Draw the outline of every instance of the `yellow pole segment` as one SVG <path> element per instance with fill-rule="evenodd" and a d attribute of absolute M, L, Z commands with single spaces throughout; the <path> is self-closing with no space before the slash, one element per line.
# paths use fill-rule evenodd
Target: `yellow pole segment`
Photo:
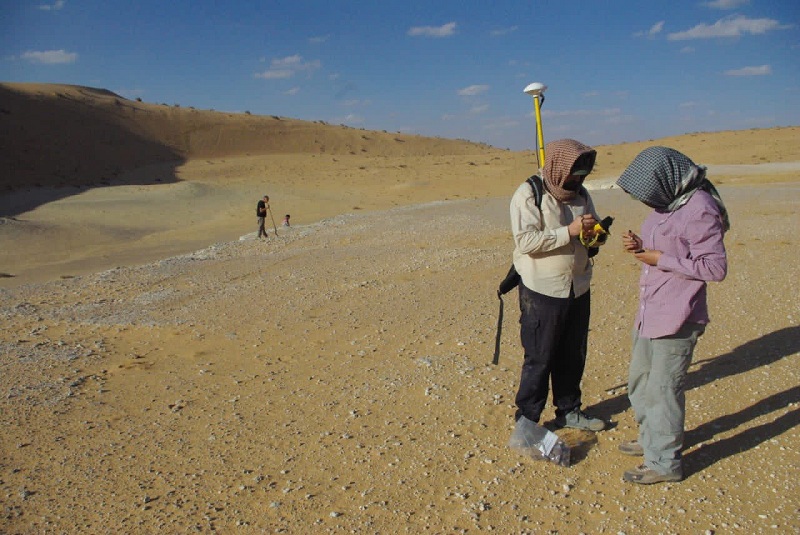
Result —
<path fill-rule="evenodd" d="M 545 155 L 543 131 L 542 125 L 539 95 L 533 95 L 536 120 L 537 136 L 538 154 L 539 166 L 544 169 L 545 159 Z"/>

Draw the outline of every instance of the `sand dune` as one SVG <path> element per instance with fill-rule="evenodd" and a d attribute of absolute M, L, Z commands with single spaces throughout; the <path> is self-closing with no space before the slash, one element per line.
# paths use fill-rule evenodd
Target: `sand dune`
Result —
<path fill-rule="evenodd" d="M 599 212 L 616 216 L 611 241 L 596 259 L 589 357 L 583 388 L 587 408 L 614 423 L 603 433 L 561 433 L 574 448 L 571 468 L 525 459 L 505 447 L 513 425 L 513 401 L 520 365 L 515 295 L 508 295 L 499 367 L 491 365 L 498 306 L 496 287 L 508 267 L 511 250 L 507 216 L 509 194 L 535 167 L 534 153 L 514 153 L 474 144 L 126 101 L 106 91 L 72 87 L 2 84 L 2 166 L 0 270 L 14 277 L 0 278 L 0 423 L 0 488 L 2 533 L 184 533 L 189 531 L 320 533 L 796 533 L 800 500 L 794 468 L 799 462 L 800 269 L 796 262 L 798 127 L 705 134 L 598 148 L 598 168 L 591 185 Z M 605 188 L 641 148 L 658 142 L 683 150 L 710 169 L 729 208 L 733 227 L 726 238 L 731 268 L 727 280 L 709 287 L 712 323 L 701 340 L 687 381 L 686 481 L 646 489 L 623 484 L 621 474 L 636 462 L 617 453 L 617 444 L 634 436 L 635 425 L 625 393 L 630 326 L 636 303 L 637 268 L 616 244 L 615 229 L 636 228 L 646 211 L 618 190 Z M 254 204 L 263 193 L 271 194 L 276 218 L 289 211 L 297 224 L 266 241 L 237 239 L 255 230 Z"/>
<path fill-rule="evenodd" d="M 174 105 L 154 104 L 128 100 L 107 90 L 65 85 L 0 83 L 3 120 L 0 136 L 4 153 L 1 187 L 7 191 L 34 186 L 51 186 L 102 185 L 120 182 L 120 175 L 132 169 L 165 162 L 178 166 L 187 160 L 224 158 L 253 155 L 299 154 L 417 156 L 490 152 L 490 147 L 453 140 L 427 138 L 396 133 L 372 132 L 346 127 L 282 118 L 199 110 Z M 132 183 L 128 174 L 122 181 Z"/>

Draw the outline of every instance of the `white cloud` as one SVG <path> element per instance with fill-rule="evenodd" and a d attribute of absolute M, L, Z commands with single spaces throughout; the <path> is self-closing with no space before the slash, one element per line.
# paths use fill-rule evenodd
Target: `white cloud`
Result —
<path fill-rule="evenodd" d="M 271 62 L 271 68 L 281 69 L 284 68 L 294 68 L 302 63 L 302 57 L 296 54 L 292 56 L 288 56 L 284 58 L 274 59 Z"/>
<path fill-rule="evenodd" d="M 687 54 L 692 53 L 695 51 L 695 48 L 690 46 L 686 46 L 682 48 L 681 48 L 679 52 L 683 54 Z"/>
<path fill-rule="evenodd" d="M 300 92 L 300 88 L 298 87 L 294 87 L 284 92 L 285 95 L 292 96 L 296 95 Z"/>
<path fill-rule="evenodd" d="M 283 79 L 290 78 L 295 75 L 293 71 L 287 69 L 281 70 L 275 70 L 271 69 L 261 73 L 257 73 L 254 75 L 256 78 L 267 79 Z"/>
<path fill-rule="evenodd" d="M 638 122 L 639 120 L 636 116 L 623 114 L 619 114 L 611 115 L 605 117 L 603 123 L 611 125 L 620 125 L 633 124 Z"/>
<path fill-rule="evenodd" d="M 494 30 L 493 29 L 490 33 L 491 36 L 503 36 L 517 31 L 519 27 L 515 25 L 507 28 L 502 28 Z"/>
<path fill-rule="evenodd" d="M 473 114 L 480 114 L 485 112 L 489 109 L 489 105 L 488 104 L 484 104 L 482 105 L 478 105 L 474 106 L 470 109 L 470 113 Z"/>
<path fill-rule="evenodd" d="M 751 19 L 741 15 L 727 17 L 719 20 L 712 25 L 702 24 L 697 25 L 690 29 L 685 31 L 668 34 L 668 40 L 683 40 L 726 37 L 738 37 L 746 34 L 759 35 L 775 29 L 784 29 L 789 26 L 781 26 L 777 20 L 764 18 L 756 19 Z"/>
<path fill-rule="evenodd" d="M 325 42 L 329 39 L 330 35 L 325 35 L 323 36 L 317 36 L 309 38 L 309 43 L 312 44 L 320 44 Z"/>
<path fill-rule="evenodd" d="M 342 124 L 355 125 L 359 125 L 364 123 L 364 118 L 358 115 L 352 114 L 347 114 L 342 120 L 338 122 Z"/>
<path fill-rule="evenodd" d="M 293 56 L 288 56 L 284 58 L 273 59 L 270 65 L 270 69 L 289 69 L 295 71 L 312 71 L 321 67 L 322 65 L 319 60 L 309 61 L 303 61 L 303 56 L 296 54 Z"/>
<path fill-rule="evenodd" d="M 749 4 L 749 0 L 712 0 L 714 1 L 705 2 L 703 5 L 714 9 L 729 10 L 735 9 L 743 5 Z"/>
<path fill-rule="evenodd" d="M 653 37 L 662 31 L 665 23 L 665 21 L 659 21 L 650 28 L 647 33 L 648 36 Z"/>
<path fill-rule="evenodd" d="M 488 85 L 472 85 L 465 88 L 458 90 L 457 93 L 460 96 L 475 96 L 480 95 L 488 91 L 489 87 Z"/>
<path fill-rule="evenodd" d="M 412 36 L 439 37 L 448 37 L 454 35 L 457 24 L 454 22 L 450 22 L 439 27 L 429 26 L 423 26 L 413 27 L 408 30 L 407 35 Z"/>
<path fill-rule="evenodd" d="M 651 39 L 653 38 L 662 31 L 665 23 L 665 21 L 659 21 L 653 25 L 646 31 L 635 32 L 634 36 L 639 37 L 646 37 Z"/>
<path fill-rule="evenodd" d="M 57 0 L 52 4 L 47 4 L 39 5 L 38 8 L 39 10 L 50 11 L 60 10 L 64 7 L 65 1 L 63 0 Z"/>
<path fill-rule="evenodd" d="M 59 50 L 37 51 L 28 51 L 22 54 L 22 59 L 35 63 L 46 64 L 62 64 L 73 63 L 77 61 L 78 55 L 77 53 L 66 52 L 65 50 L 61 49 Z"/>
<path fill-rule="evenodd" d="M 321 63 L 319 60 L 309 61 L 304 61 L 302 56 L 296 54 L 291 56 L 271 60 L 269 69 L 261 73 L 256 73 L 254 77 L 265 79 L 283 79 L 290 78 L 301 71 L 309 74 L 321 67 Z"/>
<path fill-rule="evenodd" d="M 512 119 L 499 119 L 492 122 L 483 125 L 483 128 L 487 130 L 504 130 L 514 128 L 521 124 L 517 121 Z"/>
<path fill-rule="evenodd" d="M 728 70 L 723 74 L 730 76 L 759 76 L 768 75 L 772 74 L 771 65 L 762 65 L 760 66 L 749 66 L 738 69 Z"/>

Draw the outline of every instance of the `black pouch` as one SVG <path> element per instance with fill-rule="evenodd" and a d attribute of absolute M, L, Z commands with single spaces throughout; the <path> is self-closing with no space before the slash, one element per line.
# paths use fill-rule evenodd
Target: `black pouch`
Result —
<path fill-rule="evenodd" d="M 497 291 L 497 295 L 499 300 L 499 311 L 495 344 L 495 349 L 492 363 L 496 365 L 499 361 L 500 345 L 502 333 L 503 313 L 504 309 L 502 296 L 510 291 L 519 285 L 521 281 L 521 279 L 512 262 L 512 264 L 506 276 L 499 286 Z"/>
<path fill-rule="evenodd" d="M 505 278 L 500 284 L 498 288 L 498 297 L 500 297 L 513 289 L 519 285 L 521 279 L 514 266 L 513 262 Z"/>

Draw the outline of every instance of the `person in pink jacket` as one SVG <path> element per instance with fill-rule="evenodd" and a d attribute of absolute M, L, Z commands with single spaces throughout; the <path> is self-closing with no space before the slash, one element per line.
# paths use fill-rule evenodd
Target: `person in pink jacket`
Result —
<path fill-rule="evenodd" d="M 639 428 L 638 440 L 621 444 L 620 452 L 631 455 L 644 455 L 644 463 L 624 473 L 623 479 L 632 483 L 647 484 L 683 480 L 681 452 L 683 446 L 685 411 L 685 380 L 696 343 L 709 321 L 706 293 L 708 281 L 722 281 L 727 273 L 727 259 L 723 239 L 729 225 L 727 211 L 716 189 L 706 177 L 706 169 L 676 150 L 665 147 L 649 147 L 637 156 L 617 181 L 620 188 L 653 210 L 644 221 L 639 235 L 629 231 L 622 236 L 623 247 L 641 263 L 639 287 L 639 306 L 634 324 L 632 356 L 629 370 L 628 393 Z"/>

